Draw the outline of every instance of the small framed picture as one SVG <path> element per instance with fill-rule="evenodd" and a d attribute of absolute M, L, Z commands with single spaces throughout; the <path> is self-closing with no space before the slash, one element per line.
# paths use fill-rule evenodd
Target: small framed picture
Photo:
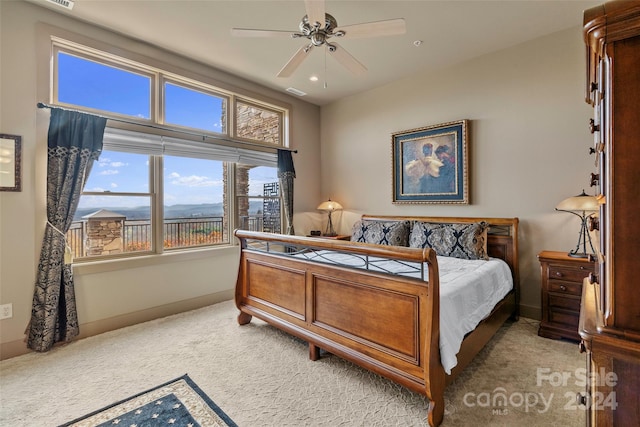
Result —
<path fill-rule="evenodd" d="M 457 204 L 469 204 L 468 139 L 467 120 L 452 122 L 394 133 L 392 135 L 393 187 L 393 203 Z"/>
<path fill-rule="evenodd" d="M 0 134 L 0 191 L 21 191 L 21 137 L 19 136 L 4 134 Z"/>

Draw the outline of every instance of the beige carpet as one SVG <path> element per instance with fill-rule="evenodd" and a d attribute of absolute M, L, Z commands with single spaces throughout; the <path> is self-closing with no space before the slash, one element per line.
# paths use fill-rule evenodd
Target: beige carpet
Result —
<path fill-rule="evenodd" d="M 426 426 L 426 398 L 331 355 L 314 362 L 310 361 L 306 344 L 255 319 L 247 326 L 237 326 L 235 305 L 229 301 L 206 308 L 126 328 L 59 347 L 46 354 L 29 354 L 0 362 L 0 426 L 55 426 L 187 373 L 239 426 Z M 575 393 L 582 389 L 576 384 L 575 371 L 584 367 L 585 359 L 575 344 L 537 337 L 537 322 L 526 318 L 502 328 L 474 362 L 447 390 L 444 426 L 584 426 L 584 411 L 575 405 Z M 556 379 L 564 373 L 570 376 L 565 385 L 552 384 L 544 378 Z M 501 394 L 506 397 L 506 406 L 493 406 L 493 400 Z M 541 383 L 537 384 L 538 369 L 545 370 Z M 534 394 L 539 402 L 534 406 Z"/>

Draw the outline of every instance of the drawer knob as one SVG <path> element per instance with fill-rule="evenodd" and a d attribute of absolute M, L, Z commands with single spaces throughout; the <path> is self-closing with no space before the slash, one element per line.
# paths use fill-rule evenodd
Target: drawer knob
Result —
<path fill-rule="evenodd" d="M 560 289 L 563 291 L 566 291 L 567 289 L 568 288 L 564 285 L 560 285 Z"/>
<path fill-rule="evenodd" d="M 561 272 L 557 271 L 555 273 L 556 277 L 561 277 L 563 276 Z"/>
<path fill-rule="evenodd" d="M 582 392 L 576 395 L 577 404 L 580 405 L 586 406 L 588 401 L 588 397 L 586 393 Z"/>
<path fill-rule="evenodd" d="M 589 122 L 589 125 L 590 133 L 593 133 L 592 134 L 599 131 L 600 130 L 600 126 L 596 124 L 595 125 L 595 121 L 592 117 Z"/>

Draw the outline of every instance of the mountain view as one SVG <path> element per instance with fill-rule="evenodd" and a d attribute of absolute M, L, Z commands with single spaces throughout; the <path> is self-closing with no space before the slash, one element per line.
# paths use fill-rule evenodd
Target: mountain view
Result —
<path fill-rule="evenodd" d="M 189 218 L 210 217 L 223 216 L 223 203 L 212 203 L 210 204 L 177 204 L 164 207 L 164 215 L 165 219 L 178 218 Z M 137 207 L 121 207 L 107 208 L 107 210 L 126 216 L 126 220 L 149 220 L 149 206 L 139 206 Z M 92 207 L 90 208 L 78 208 L 74 216 L 74 221 L 81 221 L 84 216 L 100 210 Z M 262 201 L 251 201 L 250 204 L 249 214 L 254 215 L 261 211 L 263 207 Z"/>

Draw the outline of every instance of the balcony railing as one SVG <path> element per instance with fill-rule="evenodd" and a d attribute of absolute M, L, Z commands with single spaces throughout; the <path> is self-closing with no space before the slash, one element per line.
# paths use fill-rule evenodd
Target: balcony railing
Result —
<path fill-rule="evenodd" d="M 223 217 L 203 217 L 201 218 L 176 218 L 166 219 L 163 227 L 164 237 L 164 248 L 177 248 L 224 243 Z M 122 228 L 120 252 L 128 252 L 147 251 L 151 250 L 152 228 L 149 220 L 125 220 Z M 75 258 L 87 257 L 86 248 L 87 240 L 89 239 L 82 221 L 72 222 L 71 227 L 66 235 L 67 243 L 71 248 Z M 240 228 L 253 231 L 275 231 L 264 229 L 265 220 L 262 215 L 240 217 Z"/>

